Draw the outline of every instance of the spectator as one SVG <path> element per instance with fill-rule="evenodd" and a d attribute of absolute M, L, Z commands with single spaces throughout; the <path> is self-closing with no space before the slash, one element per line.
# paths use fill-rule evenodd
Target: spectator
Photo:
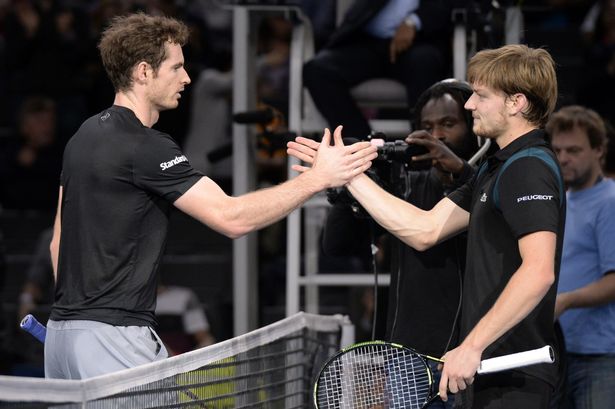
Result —
<path fill-rule="evenodd" d="M 554 316 L 559 319 L 564 335 L 567 353 L 566 407 L 573 409 L 612 409 L 615 395 L 615 252 L 612 247 L 615 234 L 615 181 L 603 178 L 601 166 L 606 147 L 606 131 L 603 121 L 595 111 L 579 106 L 567 106 L 552 115 L 546 127 L 561 166 L 564 180 L 567 186 L 567 211 L 561 268 Z"/>
<path fill-rule="evenodd" d="M 170 356 L 179 354 L 210 345 L 216 342 L 210 330 L 210 326 L 200 302 L 194 291 L 188 288 L 176 286 L 159 285 L 155 312 L 158 323 L 158 333 L 167 348 Z"/>
<path fill-rule="evenodd" d="M 57 135 L 56 126 L 56 105 L 51 99 L 43 97 L 33 97 L 24 101 L 18 117 L 18 136 L 10 141 L 3 148 L 0 154 L 0 173 L 2 177 L 0 184 L 0 202 L 4 208 L 19 209 L 53 210 L 57 204 L 57 186 L 60 175 L 62 151 L 62 144 Z"/>
<path fill-rule="evenodd" d="M 349 9 L 343 21 L 324 48 L 311 60 L 306 63 L 303 70 L 304 83 L 318 108 L 330 125 L 344 124 L 347 137 L 362 138 L 371 132 L 368 122 L 350 94 L 350 88 L 366 80 L 381 77 L 387 77 L 399 80 L 406 88 L 408 108 L 414 106 L 420 93 L 447 75 L 450 36 L 451 0 L 412 1 L 392 0 L 356 0 Z"/>

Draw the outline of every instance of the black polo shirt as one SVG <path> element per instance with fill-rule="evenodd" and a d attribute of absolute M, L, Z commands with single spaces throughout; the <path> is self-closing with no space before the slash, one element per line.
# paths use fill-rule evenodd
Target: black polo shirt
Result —
<path fill-rule="evenodd" d="M 565 216 L 565 203 L 561 203 L 561 178 L 542 160 L 534 156 L 524 156 L 513 161 L 503 170 L 499 180 L 499 209 L 494 204 L 493 190 L 496 178 L 505 161 L 518 151 L 531 147 L 537 147 L 545 151 L 557 164 L 557 160 L 545 141 L 545 133 L 541 130 L 534 130 L 515 140 L 488 159 L 487 169 L 447 197 L 470 214 L 466 268 L 463 290 L 463 301 L 460 325 L 461 340 L 469 333 L 494 304 L 513 275 L 521 264 L 518 242 L 524 235 L 539 231 L 551 231 L 557 234 L 555 269 L 556 279 L 546 295 L 528 316 L 492 344 L 484 351 L 482 359 L 538 348 L 547 344 L 554 345 L 553 318 L 557 279 L 559 272 Z M 541 364 L 519 369 L 525 373 L 536 376 L 553 385 L 555 381 L 555 366 L 547 364 Z"/>
<path fill-rule="evenodd" d="M 114 106 L 85 121 L 68 143 L 64 152 L 61 184 L 63 188 L 62 211 L 62 224 L 57 285 L 51 320 L 93 320 L 120 326 L 139 325 L 151 326 L 155 323 L 156 275 L 161 259 L 166 238 L 169 212 L 171 204 L 203 176 L 191 167 L 173 139 L 168 135 L 144 126 L 130 109 Z"/>

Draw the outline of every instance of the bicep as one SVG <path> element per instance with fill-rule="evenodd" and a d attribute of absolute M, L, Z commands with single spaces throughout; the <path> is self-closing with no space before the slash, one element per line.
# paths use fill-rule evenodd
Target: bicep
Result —
<path fill-rule="evenodd" d="M 546 280 L 555 280 L 555 260 L 557 236 L 554 232 L 548 231 L 538 231 L 526 235 L 520 238 L 518 242 L 519 250 L 522 261 L 522 267 L 533 276 L 537 277 L 541 277 Z"/>
<path fill-rule="evenodd" d="M 466 230 L 468 228 L 470 213 L 451 200 L 447 198 L 443 198 L 430 212 L 433 222 L 436 227 L 436 235 L 435 240 L 437 244 Z"/>

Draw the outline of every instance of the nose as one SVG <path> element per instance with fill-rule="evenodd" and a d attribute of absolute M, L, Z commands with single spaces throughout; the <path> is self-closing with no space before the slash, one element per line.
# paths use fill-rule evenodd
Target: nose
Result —
<path fill-rule="evenodd" d="M 183 81 L 186 85 L 191 83 L 191 80 L 186 70 L 184 69 L 185 76 L 184 81 Z"/>
<path fill-rule="evenodd" d="M 464 109 L 472 111 L 475 107 L 474 99 L 475 97 L 475 92 L 474 94 L 473 92 L 464 105 Z"/>
<path fill-rule="evenodd" d="M 444 141 L 446 138 L 446 134 L 441 126 L 434 126 L 431 131 L 431 135 L 441 141 Z"/>

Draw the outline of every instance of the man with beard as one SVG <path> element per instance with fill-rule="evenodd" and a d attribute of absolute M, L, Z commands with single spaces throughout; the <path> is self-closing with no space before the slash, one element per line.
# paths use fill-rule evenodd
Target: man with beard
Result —
<path fill-rule="evenodd" d="M 460 298 L 461 277 L 465 262 L 466 235 L 460 235 L 441 243 L 424 252 L 419 252 L 391 236 L 387 237 L 390 244 L 385 251 L 390 253 L 391 280 L 388 301 L 386 340 L 408 346 L 430 356 L 441 356 L 457 342 L 456 319 Z M 415 124 L 417 130 L 407 137 L 406 142 L 427 147 L 428 153 L 414 157 L 416 163 L 432 162 L 428 169 L 415 169 L 411 162 L 408 167 L 404 167 L 392 188 L 397 196 L 422 209 L 429 209 L 449 193 L 472 177 L 475 169 L 467 161 L 479 148 L 479 140 L 472 131 L 472 116 L 462 107 L 473 92 L 467 83 L 454 80 L 446 80 L 437 83 L 422 93 L 417 102 Z M 327 219 L 323 236 L 323 250 L 326 255 L 339 256 L 355 255 L 364 258 L 370 254 L 370 228 L 368 219 L 357 219 L 346 204 L 336 202 Z M 450 407 L 440 400 L 436 400 L 429 408 Z"/>
<path fill-rule="evenodd" d="M 471 385 L 470 393 L 464 393 L 468 407 L 489 409 L 548 408 L 557 369 L 554 365 L 542 364 L 475 377 L 481 361 L 493 357 L 539 348 L 555 342 L 553 322 L 565 219 L 565 202 L 562 179 L 556 157 L 545 139 L 544 125 L 555 106 L 557 98 L 557 84 L 554 61 L 547 51 L 518 44 L 477 52 L 468 63 L 467 77 L 474 90 L 464 107 L 472 113 L 474 131 L 477 135 L 494 140 L 500 149 L 485 162 L 468 182 L 441 200 L 428 212 L 387 193 L 365 175 L 356 176 L 345 186 L 378 223 L 411 247 L 422 251 L 467 230 L 467 252 L 460 322 L 459 345 L 445 354 L 439 389 L 440 399 L 447 400 L 448 394 L 466 390 Z M 288 153 L 312 164 L 318 143 L 304 138 L 288 143 Z M 294 165 L 296 171 L 308 171 L 310 167 Z"/>
<path fill-rule="evenodd" d="M 555 312 L 563 330 L 567 355 L 566 407 L 573 409 L 591 408 L 598 409 L 612 407 L 615 387 L 615 253 L 612 242 L 615 235 L 615 181 L 603 177 L 601 165 L 606 150 L 607 134 L 605 125 L 601 117 L 593 110 L 574 105 L 565 107 L 552 115 L 546 127 L 561 167 L 564 180 L 567 186 L 567 213 L 561 268 Z"/>

